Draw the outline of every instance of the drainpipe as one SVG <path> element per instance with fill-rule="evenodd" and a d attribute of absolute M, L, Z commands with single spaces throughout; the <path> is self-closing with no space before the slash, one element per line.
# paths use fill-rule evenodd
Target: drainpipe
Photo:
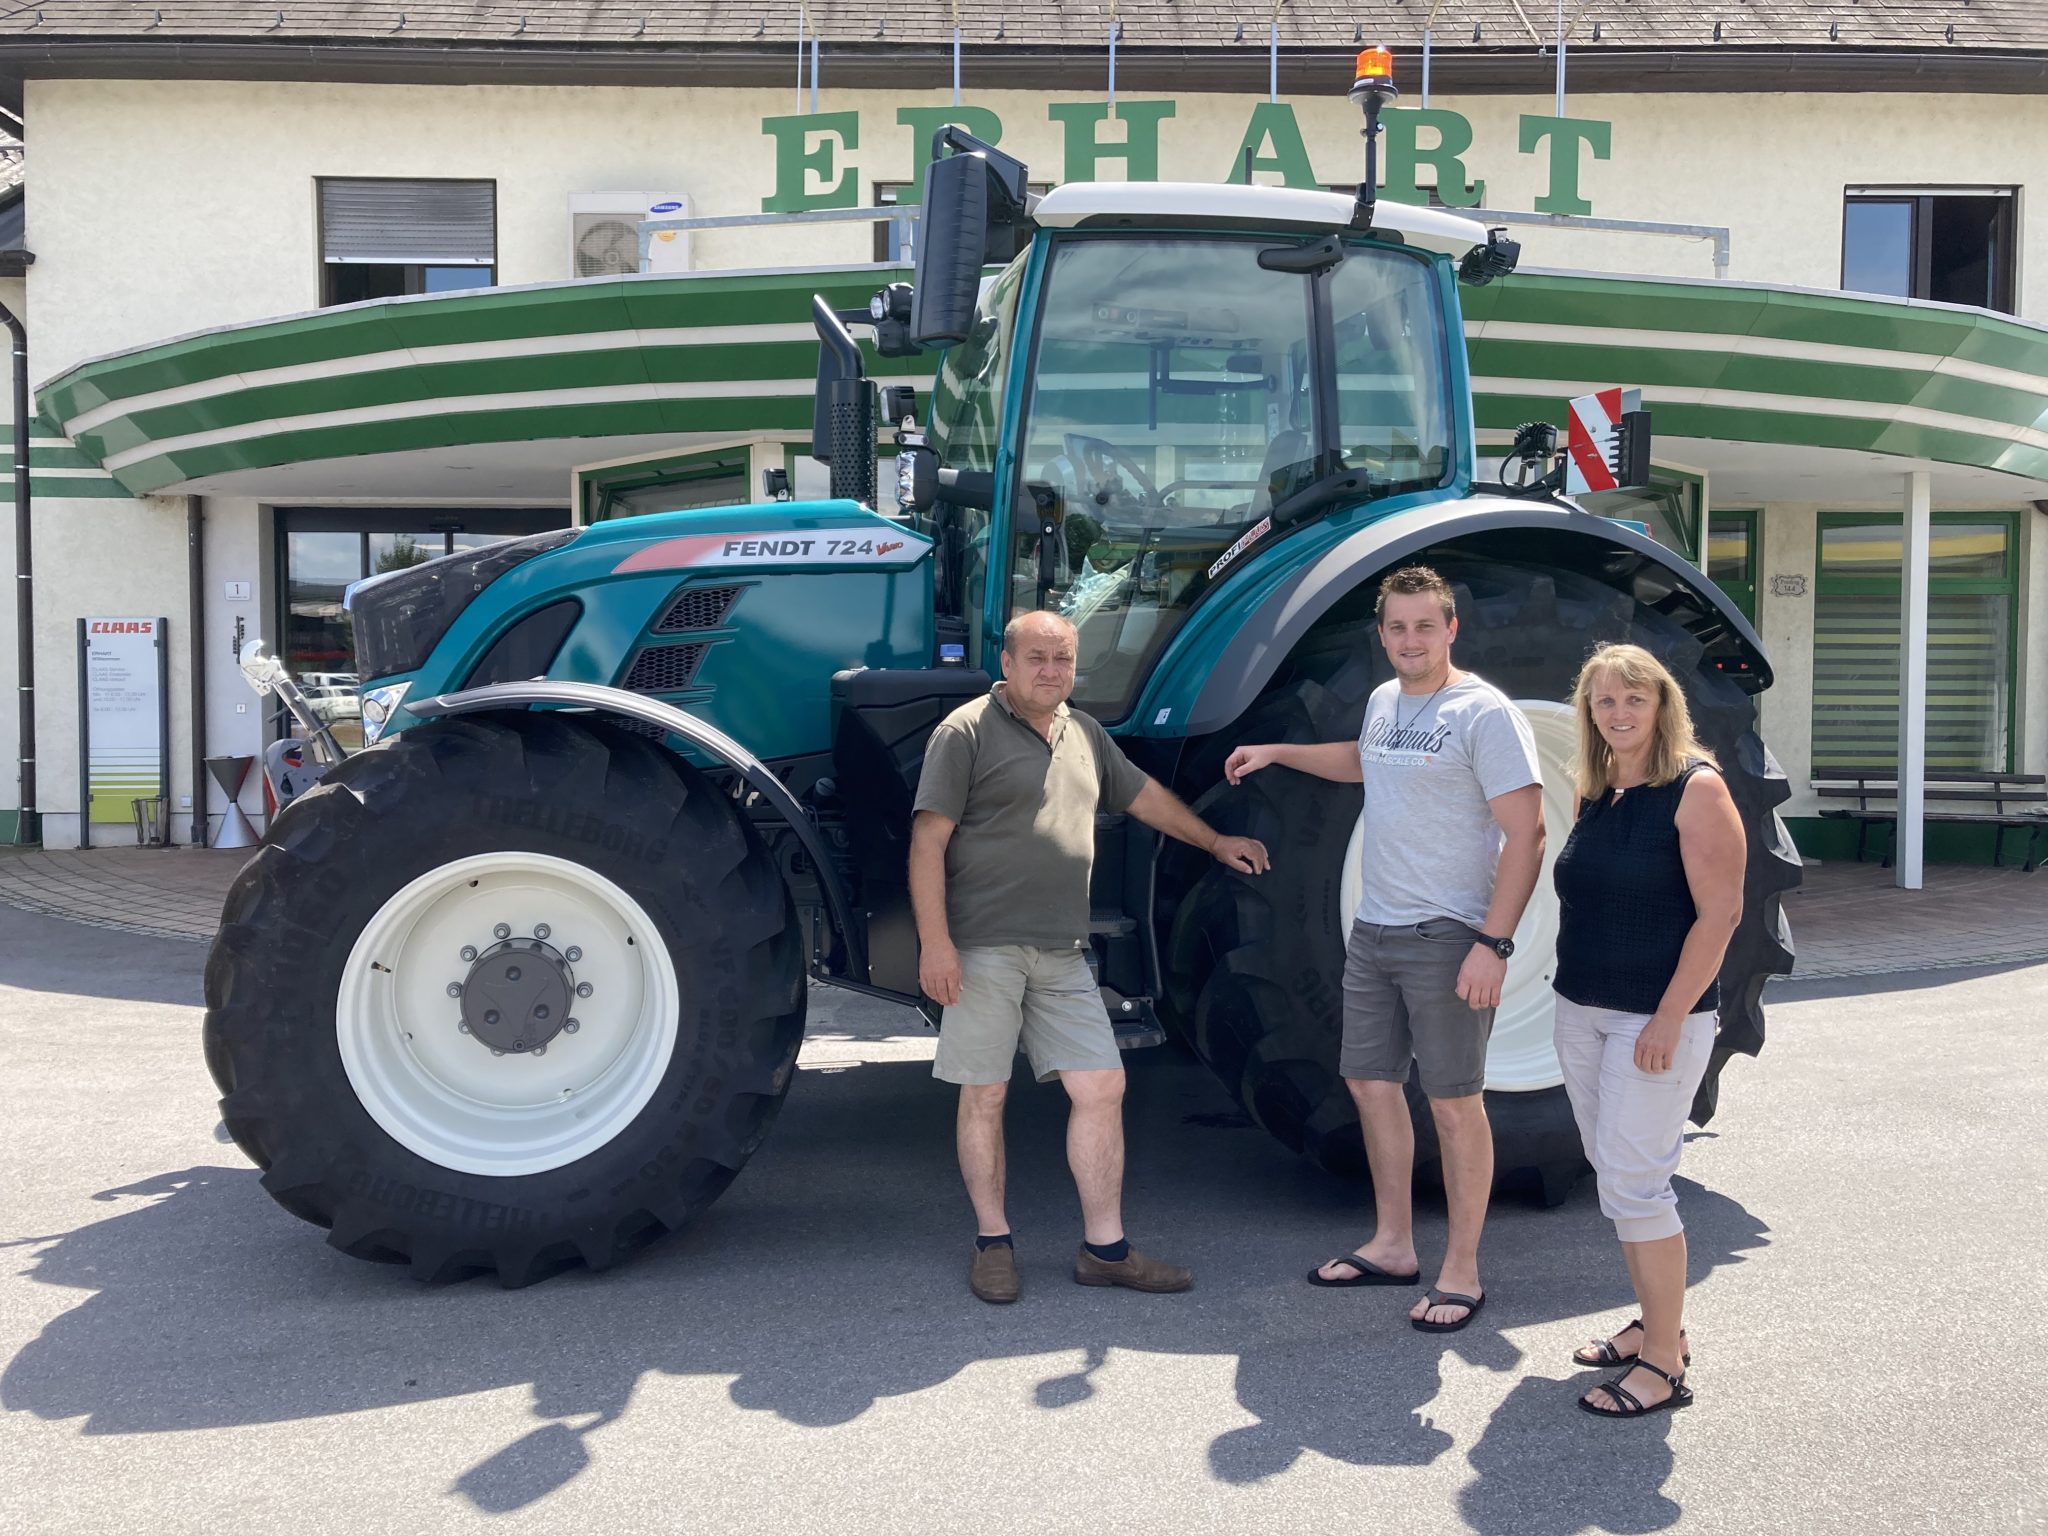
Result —
<path fill-rule="evenodd" d="M 190 843 L 195 847 L 206 847 L 208 831 L 205 758 L 206 726 L 206 652 L 203 598 L 205 581 L 203 496 L 189 495 L 187 500 L 188 568 L 188 635 L 190 686 L 189 703 L 192 800 Z"/>
<path fill-rule="evenodd" d="M 24 324 L 1 303 L 0 320 L 12 335 L 13 429 L 18 696 L 19 706 L 19 768 L 21 803 L 16 838 L 18 845 L 39 842 L 40 832 L 37 807 L 35 690 L 31 507 L 29 446 L 32 405 L 28 379 L 27 340 Z"/>

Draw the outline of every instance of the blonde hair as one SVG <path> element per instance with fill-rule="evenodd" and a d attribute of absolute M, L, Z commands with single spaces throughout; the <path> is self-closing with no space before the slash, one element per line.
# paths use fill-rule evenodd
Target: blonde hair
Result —
<path fill-rule="evenodd" d="M 1607 643 L 1597 647 L 1582 667 L 1574 686 L 1572 700 L 1578 728 L 1578 746 L 1572 766 L 1576 789 L 1582 801 L 1598 800 L 1612 787 L 1613 752 L 1592 719 L 1591 695 L 1597 675 L 1611 674 L 1627 686 L 1653 692 L 1657 699 L 1655 731 L 1648 759 L 1647 785 L 1660 786 L 1673 781 L 1690 761 L 1719 766 L 1713 754 L 1698 741 L 1684 692 L 1670 671 L 1644 648 L 1633 644 Z"/>

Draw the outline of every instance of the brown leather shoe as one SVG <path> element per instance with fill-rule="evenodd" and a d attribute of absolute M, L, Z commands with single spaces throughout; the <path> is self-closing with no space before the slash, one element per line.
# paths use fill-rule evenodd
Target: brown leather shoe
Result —
<path fill-rule="evenodd" d="M 1021 1293 L 1021 1283 L 1015 1260 L 1013 1247 L 1009 1244 L 993 1244 L 986 1248 L 977 1248 L 972 1259 L 969 1277 L 970 1289 L 976 1297 L 990 1304 L 1007 1304 L 1017 1301 Z"/>
<path fill-rule="evenodd" d="M 1168 1293 L 1187 1291 L 1192 1285 L 1192 1271 L 1145 1256 L 1133 1247 L 1122 1262 L 1110 1263 L 1096 1257 L 1084 1246 L 1078 1250 L 1074 1274 L 1077 1283 L 1090 1286 L 1121 1286 L 1143 1292 Z"/>

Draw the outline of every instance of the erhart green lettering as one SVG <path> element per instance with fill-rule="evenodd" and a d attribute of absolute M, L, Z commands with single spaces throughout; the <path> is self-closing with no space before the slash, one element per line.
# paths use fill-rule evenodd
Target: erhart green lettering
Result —
<path fill-rule="evenodd" d="M 765 117 L 761 131 L 775 142 L 775 185 L 760 207 L 768 213 L 862 206 L 863 173 L 854 158 L 862 143 L 858 110 Z M 1486 182 L 1469 177 L 1466 159 L 1475 142 L 1471 121 L 1448 109 L 1395 107 L 1383 113 L 1384 196 L 1393 201 L 1426 204 L 1433 190 L 1448 207 L 1481 206 Z M 1048 102 L 1045 117 L 1064 128 L 1061 181 L 1099 180 L 1108 166 L 1130 181 L 1158 180 L 1162 126 L 1177 114 L 1172 100 Z M 1515 152 L 1546 159 L 1544 190 L 1534 199 L 1534 211 L 1586 215 L 1593 210 L 1580 185 L 1586 150 L 1598 161 L 1612 158 L 1612 124 L 1601 120 L 1522 115 Z M 1210 179 L 1242 183 L 1248 173 L 1275 177 L 1290 188 L 1342 183 L 1343 176 L 1319 177 L 1291 103 L 1253 102 L 1231 164 L 1213 168 Z M 893 120 L 911 135 L 910 185 L 900 200 L 916 202 L 933 134 L 946 124 L 957 124 L 992 145 L 1002 142 L 1003 122 L 992 109 L 964 105 L 896 107 Z"/>

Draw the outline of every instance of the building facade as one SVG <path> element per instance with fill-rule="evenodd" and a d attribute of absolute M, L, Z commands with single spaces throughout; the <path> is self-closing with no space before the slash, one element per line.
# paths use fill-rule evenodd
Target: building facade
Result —
<path fill-rule="evenodd" d="M 956 101 L 952 9 L 653 7 L 615 16 L 543 4 L 440 22 L 379 5 L 175 9 L 58 3 L 0 20 L 0 104 L 19 115 L 27 171 L 15 277 L 0 250 L 0 298 L 29 337 L 35 797 L 45 843 L 133 839 L 127 804 L 89 802 L 78 743 L 81 618 L 165 618 L 171 837 L 187 842 L 226 808 L 198 761 L 259 751 L 275 728 L 233 665 L 243 639 L 271 638 L 346 728 L 353 655 L 340 591 L 357 577 L 491 538 L 632 511 L 755 499 L 766 468 L 810 486 L 811 291 L 856 304 L 907 257 L 910 221 L 844 212 L 909 204 L 934 127 L 955 120 L 1028 162 L 1034 181 L 1153 179 L 1345 186 L 1362 173 L 1357 111 L 1343 97 L 1355 41 L 1394 46 L 1403 90 L 1381 153 L 1386 196 L 1483 211 L 1524 243 L 1522 273 L 1466 295 L 1468 349 L 1483 447 L 1601 385 L 1639 385 L 1658 425 L 1653 490 L 1602 509 L 1642 521 L 1739 596 L 1775 661 L 1764 727 L 1795 788 L 1787 814 L 1808 851 L 1838 852 L 1812 783 L 1896 746 L 1903 516 L 1916 493 L 1931 504 L 1929 763 L 1990 771 L 2048 770 L 2048 212 L 2037 192 L 2048 125 L 2048 15 L 1984 0 L 1898 23 L 1843 4 L 1708 6 L 1682 24 L 1571 6 L 1561 93 L 1556 46 L 1507 2 L 1436 7 L 1425 95 L 1418 7 L 1290 8 L 1281 20 L 1182 4 L 1025 20 L 963 4 Z M 0 706 L 0 832 L 21 821 L 19 694 Z M 778 220 L 643 233 L 643 218 Z"/>

